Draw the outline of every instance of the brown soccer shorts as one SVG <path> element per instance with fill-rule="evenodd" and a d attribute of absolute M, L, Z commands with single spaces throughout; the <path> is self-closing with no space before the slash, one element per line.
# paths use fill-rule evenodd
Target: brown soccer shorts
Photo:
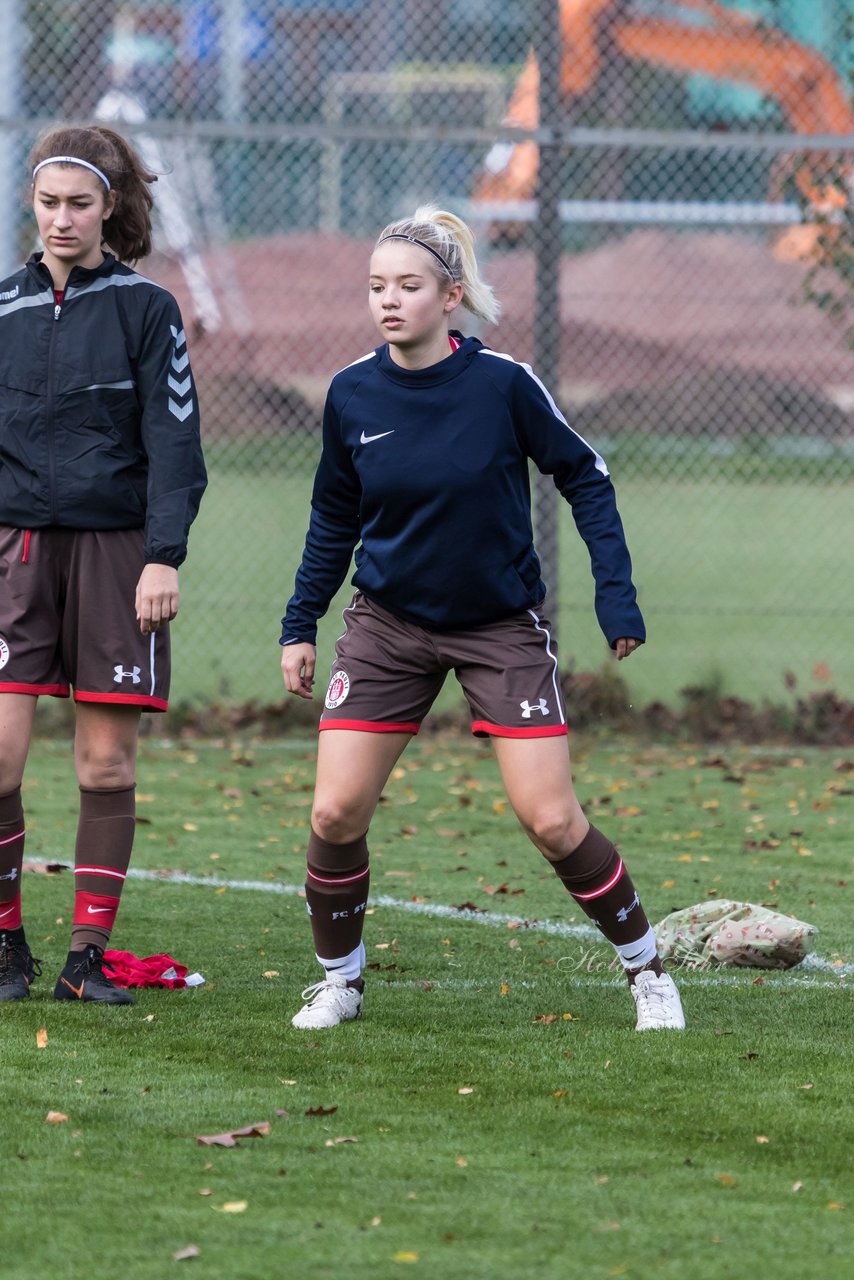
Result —
<path fill-rule="evenodd" d="M 72 687 L 75 701 L 137 706 L 150 712 L 167 710 L 170 679 L 170 654 L 168 626 L 144 637 L 135 615 L 135 589 L 144 565 L 142 529 L 97 531 L 51 528 L 28 531 L 0 525 L 0 692 L 67 697 Z"/>
<path fill-rule="evenodd" d="M 417 733 L 450 671 L 454 671 L 468 701 L 474 735 L 520 738 L 566 735 L 567 731 L 565 705 L 560 686 L 556 649 L 550 623 L 539 606 L 503 620 L 464 631 L 433 632 L 400 619 L 358 592 L 344 614 L 346 630 L 338 641 L 319 729 L 351 729 L 375 732 Z"/>

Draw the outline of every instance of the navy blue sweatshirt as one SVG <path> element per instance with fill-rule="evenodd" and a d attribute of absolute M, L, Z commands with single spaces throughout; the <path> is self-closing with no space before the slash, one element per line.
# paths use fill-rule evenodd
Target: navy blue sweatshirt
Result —
<path fill-rule="evenodd" d="M 528 366 L 486 348 L 478 339 L 455 334 L 462 345 L 439 364 L 413 372 L 394 364 L 385 345 L 334 375 L 323 416 L 323 447 L 313 489 L 310 522 L 302 560 L 283 622 L 281 643 L 316 642 L 316 625 L 344 580 L 356 547 L 353 585 L 392 614 L 431 630 L 461 630 L 491 623 L 540 604 L 546 592 L 532 535 L 529 459 L 553 481 L 568 502 L 591 557 L 597 618 L 610 646 L 622 637 L 646 638 L 631 576 L 631 564 L 607 466 L 593 448 L 570 428 L 546 389 Z"/>

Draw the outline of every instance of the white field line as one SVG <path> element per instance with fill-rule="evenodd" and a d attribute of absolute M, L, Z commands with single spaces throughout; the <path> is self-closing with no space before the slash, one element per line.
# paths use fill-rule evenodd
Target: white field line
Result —
<path fill-rule="evenodd" d="M 371 896 L 371 905 L 442 920 L 451 920 L 495 928 L 511 928 L 570 939 L 604 941 L 593 925 L 534 919 L 488 911 L 471 911 L 440 904 L 400 900 L 389 895 L 380 894 Z M 197 876 L 189 873 L 129 868 L 128 878 L 148 882 L 175 884 L 294 897 L 305 895 L 303 886 L 281 882 L 225 879 L 213 876 Z M 806 957 L 796 969 L 785 971 L 804 985 L 824 985 L 802 976 L 808 971 L 828 974 L 841 978 L 854 977 L 854 963 L 838 963 L 812 953 Z M 704 985 L 724 985 L 751 975 L 755 971 L 749 970 L 723 975 L 716 971 L 687 969 L 682 972 L 702 979 Z M 767 976 L 770 971 L 762 971 L 764 985 L 785 984 L 793 979 Z M 27 862 L 37 865 L 45 865 L 54 860 L 28 857 Z M 618 984 L 622 979 L 609 980 L 605 985 Z"/>

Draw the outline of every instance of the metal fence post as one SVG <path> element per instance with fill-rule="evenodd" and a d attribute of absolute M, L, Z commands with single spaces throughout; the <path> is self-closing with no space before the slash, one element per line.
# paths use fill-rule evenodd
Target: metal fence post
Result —
<path fill-rule="evenodd" d="M 560 210 L 560 178 L 561 170 L 560 29 L 558 0 L 536 0 L 534 42 L 540 70 L 540 141 L 534 234 L 536 297 L 534 311 L 534 358 L 536 371 L 555 399 L 559 398 L 560 336 L 560 271 L 562 255 L 562 236 Z M 537 547 L 549 593 L 549 609 L 555 636 L 559 634 L 559 553 L 558 530 L 559 500 L 552 478 L 538 473 L 535 482 L 535 502 Z"/>

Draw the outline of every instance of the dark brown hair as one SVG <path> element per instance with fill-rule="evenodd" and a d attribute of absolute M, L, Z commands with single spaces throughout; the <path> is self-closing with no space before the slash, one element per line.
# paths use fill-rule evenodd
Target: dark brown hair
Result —
<path fill-rule="evenodd" d="M 133 263 L 149 254 L 152 246 L 151 210 L 154 200 L 149 186 L 158 178 L 146 169 L 135 149 L 122 135 L 102 125 L 90 125 L 81 127 L 54 126 L 40 136 L 30 153 L 29 162 L 31 171 L 42 161 L 53 156 L 68 156 L 84 160 L 100 169 L 107 177 L 115 197 L 115 206 L 103 229 L 103 242 L 122 262 Z"/>

